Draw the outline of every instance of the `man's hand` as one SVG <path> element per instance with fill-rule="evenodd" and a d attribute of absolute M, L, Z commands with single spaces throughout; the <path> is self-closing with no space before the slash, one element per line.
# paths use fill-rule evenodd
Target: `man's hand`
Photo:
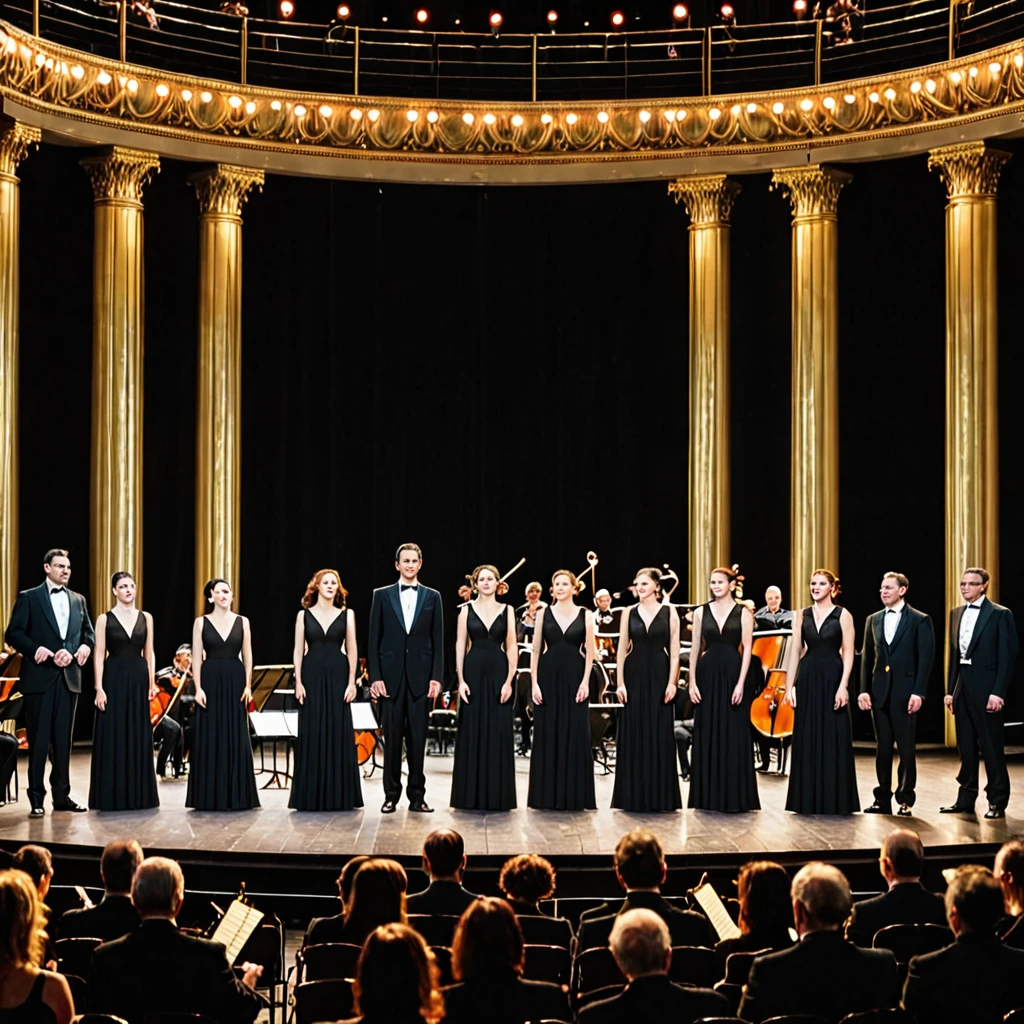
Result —
<path fill-rule="evenodd" d="M 435 700 L 440 695 L 442 687 L 440 682 L 436 680 L 431 680 L 428 689 L 428 696 L 431 700 Z"/>
<path fill-rule="evenodd" d="M 863 711 L 872 711 L 872 703 L 870 693 L 861 693 L 858 697 L 858 707 Z"/>
<path fill-rule="evenodd" d="M 949 710 L 951 714 L 955 714 L 954 707 L 954 699 L 952 694 L 948 694 L 944 696 L 944 703 L 945 707 Z"/>
<path fill-rule="evenodd" d="M 86 662 L 91 654 L 91 648 L 84 644 L 82 644 L 75 653 L 74 657 L 80 666 L 84 666 Z"/>
<path fill-rule="evenodd" d="M 255 988 L 257 980 L 261 977 L 264 969 L 263 966 L 246 961 L 242 964 L 243 978 L 243 983 L 251 988 Z"/>
<path fill-rule="evenodd" d="M 388 695 L 385 684 L 383 680 L 377 680 L 372 683 L 370 690 L 371 697 L 375 698 L 388 697 Z"/>
<path fill-rule="evenodd" d="M 1002 710 L 1004 706 L 1004 699 L 994 694 L 990 694 L 987 701 L 986 710 L 988 712 L 998 712 Z"/>
<path fill-rule="evenodd" d="M 923 703 L 923 698 L 917 695 L 912 695 L 909 700 L 908 705 L 908 713 L 913 714 L 919 711 Z"/>
<path fill-rule="evenodd" d="M 54 656 L 52 651 L 42 646 L 40 646 L 36 651 L 34 657 L 35 664 L 40 664 L 46 660 Z"/>
<path fill-rule="evenodd" d="M 62 668 L 70 665 L 73 659 L 71 654 L 68 651 L 61 649 L 54 653 L 53 658 L 55 665 Z"/>

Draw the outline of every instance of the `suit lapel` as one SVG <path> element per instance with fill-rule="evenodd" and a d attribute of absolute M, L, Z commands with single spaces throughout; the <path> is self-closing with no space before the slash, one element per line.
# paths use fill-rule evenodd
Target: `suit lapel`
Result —
<path fill-rule="evenodd" d="M 403 629 L 405 628 L 405 620 L 400 598 L 400 586 L 397 582 L 389 588 L 389 597 L 391 604 L 399 622 Z"/>
<path fill-rule="evenodd" d="M 905 604 L 895 633 L 890 647 L 890 651 L 895 648 L 909 627 L 909 623 L 911 611 L 910 606 Z"/>
<path fill-rule="evenodd" d="M 42 607 L 42 610 L 57 637 L 60 637 L 59 626 L 53 609 L 48 590 L 47 584 L 44 582 L 37 590 L 38 599 Z"/>
<path fill-rule="evenodd" d="M 876 644 L 876 647 L 885 651 L 884 626 L 884 611 L 875 614 L 873 626 Z"/>
<path fill-rule="evenodd" d="M 81 621 L 80 604 L 77 596 L 68 591 L 69 611 L 69 616 L 67 636 L 66 640 L 71 640 L 79 636 L 81 627 Z"/>
<path fill-rule="evenodd" d="M 971 639 L 967 653 L 967 659 L 971 659 L 980 635 L 992 614 L 993 610 L 992 602 L 986 599 L 979 610 L 977 616 L 977 621 Z"/>
<path fill-rule="evenodd" d="M 415 627 L 419 617 L 421 609 L 426 599 L 426 588 L 420 584 L 417 588 L 416 598 L 417 597 L 411 628 L 409 629 L 410 634 Z"/>

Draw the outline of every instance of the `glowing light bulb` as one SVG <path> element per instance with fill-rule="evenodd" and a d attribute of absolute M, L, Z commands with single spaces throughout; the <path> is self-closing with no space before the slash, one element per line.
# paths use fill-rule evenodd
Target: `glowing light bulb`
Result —
<path fill-rule="evenodd" d="M 663 112 L 665 118 L 669 123 L 673 123 L 675 120 L 675 110 L 667 110 Z"/>
<path fill-rule="evenodd" d="M 439 120 L 439 115 L 437 111 L 429 111 L 427 115 L 427 119 L 429 123 L 434 124 Z"/>
<path fill-rule="evenodd" d="M 644 124 L 648 123 L 651 117 L 651 113 L 646 110 L 641 110 L 639 113 L 639 120 Z"/>
<path fill-rule="evenodd" d="M 844 95 L 844 101 L 849 105 L 853 105 L 856 101 L 856 95 L 849 93 Z"/>
<path fill-rule="evenodd" d="M 512 125 L 517 128 L 522 126 L 524 122 L 523 118 L 520 114 L 516 114 L 512 116 L 511 121 Z"/>
<path fill-rule="evenodd" d="M 897 94 L 895 90 L 891 87 L 886 89 L 884 94 L 886 98 L 891 101 L 895 99 Z"/>
<path fill-rule="evenodd" d="M 731 107 L 730 111 L 731 115 L 735 117 L 739 115 L 742 109 L 740 105 L 736 104 Z"/>
<path fill-rule="evenodd" d="M 801 110 L 805 112 L 810 112 L 813 108 L 813 103 L 810 99 L 806 98 L 801 101 L 799 105 Z"/>
<path fill-rule="evenodd" d="M 472 112 L 465 112 L 462 116 L 463 122 L 467 125 L 471 125 L 475 122 L 475 118 Z"/>
<path fill-rule="evenodd" d="M 236 95 L 231 95 L 228 100 L 229 106 L 233 109 L 237 109 L 241 107 L 243 102 L 241 98 Z"/>
<path fill-rule="evenodd" d="M 495 125 L 497 118 L 491 113 L 486 113 L 483 119 L 486 125 Z"/>
<path fill-rule="evenodd" d="M 822 101 L 824 107 L 828 110 L 833 110 L 836 104 L 834 98 L 827 96 Z"/>
<path fill-rule="evenodd" d="M 687 115 L 687 110 L 681 109 L 676 112 L 676 117 L 678 123 L 684 121 Z"/>
<path fill-rule="evenodd" d="M 577 122 L 578 118 L 575 113 L 568 113 L 565 119 L 567 124 L 573 125 Z"/>
<path fill-rule="evenodd" d="M 936 91 L 937 85 L 935 81 L 931 79 L 927 79 L 925 83 L 925 88 L 927 92 L 931 94 Z"/>
<path fill-rule="evenodd" d="M 777 101 L 772 105 L 772 110 L 774 114 L 779 115 L 783 113 L 785 108 L 783 103 L 781 101 Z"/>
<path fill-rule="evenodd" d="M 973 78 L 977 77 L 978 73 L 978 68 L 973 66 L 969 68 L 969 77 Z"/>
<path fill-rule="evenodd" d="M 911 94 L 915 94 L 919 93 L 922 87 L 921 83 L 917 81 L 913 81 L 910 87 Z"/>
<path fill-rule="evenodd" d="M 1014 63 L 1017 68 L 1021 68 L 1024 64 L 1024 55 L 1018 54 L 1014 56 Z M 11 48 L 9 41 L 8 47 L 10 51 Z"/>
<path fill-rule="evenodd" d="M 873 90 L 869 95 L 869 101 L 873 104 L 879 103 L 879 94 Z"/>
<path fill-rule="evenodd" d="M 598 121 L 603 124 L 608 122 L 609 118 L 608 113 L 604 111 L 600 111 L 597 116 Z"/>
<path fill-rule="evenodd" d="M 953 71 L 950 76 L 951 79 L 954 84 L 959 84 L 962 80 L 962 74 L 958 71 Z"/>
<path fill-rule="evenodd" d="M 747 111 L 750 115 L 757 111 L 757 104 L 752 102 L 747 104 Z"/>
<path fill-rule="evenodd" d="M 541 120 L 542 124 L 546 125 L 550 125 L 552 123 L 553 119 L 552 115 L 548 113 L 541 114 Z"/>
<path fill-rule="evenodd" d="M 357 108 L 352 108 L 349 115 L 351 119 L 358 122 L 362 117 L 362 113 L 361 109 Z"/>
<path fill-rule="evenodd" d="M 991 62 L 988 67 L 989 71 L 994 75 L 998 75 L 1001 71 L 1002 67 L 1001 63 L 997 62 Z"/>
<path fill-rule="evenodd" d="M 250 100 L 245 105 L 245 110 L 248 115 L 252 115 L 256 112 L 257 106 L 255 102 Z"/>
<path fill-rule="evenodd" d="M 418 119 L 419 115 L 417 111 L 410 109 L 406 113 L 407 120 L 411 123 L 414 123 Z"/>
<path fill-rule="evenodd" d="M 212 95 L 209 91 L 205 91 L 201 93 L 200 98 L 203 103 L 206 104 L 210 103 L 212 100 Z"/>
<path fill-rule="evenodd" d="M 183 99 L 187 102 L 191 101 L 193 95 L 191 90 L 187 89 L 183 89 L 181 94 Z"/>
<path fill-rule="evenodd" d="M 380 111 L 374 108 L 369 110 L 367 114 L 368 119 L 373 123 L 377 122 L 380 116 Z"/>
<path fill-rule="evenodd" d="M 721 111 L 717 108 L 713 107 L 708 110 L 709 118 L 713 121 L 717 120 L 721 115 Z"/>
<path fill-rule="evenodd" d="M 79 65 L 75 65 L 71 68 L 70 72 L 73 78 L 77 80 L 81 80 L 84 76 L 84 69 Z"/>
<path fill-rule="evenodd" d="M 304 105 L 300 104 L 296 104 L 293 109 L 295 116 L 299 118 L 303 118 L 306 115 L 307 111 Z"/>
<path fill-rule="evenodd" d="M 158 97 L 164 98 L 168 96 L 170 90 L 166 84 L 160 83 L 155 88 L 155 92 Z"/>
<path fill-rule="evenodd" d="M 276 99 L 271 102 L 270 106 L 273 111 L 278 112 L 282 109 L 282 105 L 280 101 Z"/>
<path fill-rule="evenodd" d="M 320 116 L 328 120 L 333 114 L 333 108 L 330 106 L 325 104 L 320 106 L 319 111 Z"/>

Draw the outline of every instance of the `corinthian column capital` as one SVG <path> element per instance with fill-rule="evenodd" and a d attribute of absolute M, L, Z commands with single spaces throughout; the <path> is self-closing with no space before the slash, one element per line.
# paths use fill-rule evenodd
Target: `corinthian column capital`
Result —
<path fill-rule="evenodd" d="M 843 186 L 853 179 L 851 175 L 828 166 L 809 165 L 800 167 L 783 168 L 774 172 L 771 186 L 777 186 L 790 201 L 794 219 L 813 217 L 818 218 L 835 219 L 839 196 Z"/>
<path fill-rule="evenodd" d="M 153 154 L 114 145 L 98 155 L 81 160 L 81 165 L 89 176 L 96 202 L 109 202 L 126 203 L 142 206 L 142 189 L 155 173 L 159 172 L 160 166 L 158 157 Z"/>
<path fill-rule="evenodd" d="M 677 204 L 683 202 L 693 227 L 728 224 L 731 215 L 733 203 L 741 188 L 740 184 L 724 175 L 705 175 L 677 179 L 669 183 L 668 190 Z"/>
<path fill-rule="evenodd" d="M 39 128 L 27 125 L 4 116 L 0 120 L 0 174 L 15 175 L 18 167 L 28 154 L 30 147 L 38 144 L 42 134 Z"/>
<path fill-rule="evenodd" d="M 262 171 L 236 166 L 216 164 L 206 168 L 190 176 L 188 180 L 195 188 L 201 214 L 217 214 L 232 217 L 240 217 L 242 208 L 252 187 L 262 190 L 265 175 Z"/>
<path fill-rule="evenodd" d="M 937 171 L 947 190 L 949 201 L 968 196 L 995 197 L 999 178 L 1003 167 L 1012 155 L 1005 151 L 988 148 L 983 141 L 944 146 L 929 152 L 928 169 Z"/>

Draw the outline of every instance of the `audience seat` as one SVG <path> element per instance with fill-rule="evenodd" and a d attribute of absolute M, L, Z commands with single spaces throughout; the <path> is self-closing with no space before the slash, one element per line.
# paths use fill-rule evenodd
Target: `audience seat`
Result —
<path fill-rule="evenodd" d="M 409 914 L 408 919 L 409 926 L 419 933 L 428 945 L 448 947 L 452 947 L 459 917 L 448 915 L 431 915 Z"/>
<path fill-rule="evenodd" d="M 1024 1008 L 1018 1008 L 1007 1013 L 1003 1018 L 1004 1024 L 1022 1024 L 1024 1021 Z"/>
<path fill-rule="evenodd" d="M 533 945 L 526 944 L 524 948 L 525 958 L 523 975 L 527 980 L 545 981 L 568 986 L 571 979 L 572 969 L 572 959 L 568 950 L 561 946 Z"/>
<path fill-rule="evenodd" d="M 522 915 L 516 915 L 526 944 L 536 945 L 561 946 L 568 949 L 571 941 L 571 932 L 564 919 L 553 918 L 544 916 Z"/>
<path fill-rule="evenodd" d="M 362 947 L 354 944 L 342 943 L 322 943 L 304 947 L 298 954 L 300 966 L 300 979 L 305 982 L 322 980 L 355 978 L 357 964 Z"/>
<path fill-rule="evenodd" d="M 728 1000 L 730 1010 L 734 1013 L 738 1012 L 744 989 L 744 985 L 730 983 L 723 981 L 719 981 L 713 987 L 715 991 L 722 995 Z"/>
<path fill-rule="evenodd" d="M 913 1021 L 913 1017 L 906 1011 L 900 1008 L 884 1008 L 850 1014 L 842 1018 L 840 1024 L 902 1024 Z"/>
<path fill-rule="evenodd" d="M 713 949 L 696 946 L 678 946 L 672 948 L 672 956 L 669 972 L 670 979 L 675 982 L 710 988 L 720 979 L 719 975 L 717 955 Z"/>
<path fill-rule="evenodd" d="M 731 1017 L 706 1017 L 697 1019 L 693 1024 L 750 1024 L 741 1018 L 733 1016 Z"/>
<path fill-rule="evenodd" d="M 324 979 L 300 983 L 294 990 L 295 1009 L 294 1024 L 321 1024 L 325 1022 L 351 1018 L 354 1014 L 354 998 L 351 981 L 346 979 Z"/>
<path fill-rule="evenodd" d="M 793 1014 L 791 1015 L 781 1015 L 766 1019 L 762 1024 L 829 1024 L 825 1018 L 818 1015 L 802 1014 Z"/>
<path fill-rule="evenodd" d="M 912 957 L 944 948 L 955 941 L 955 936 L 949 928 L 935 924 L 894 924 L 880 929 L 874 936 L 872 944 L 875 949 L 887 949 L 893 952 L 898 963 L 908 964 Z"/>
<path fill-rule="evenodd" d="M 124 1018 L 102 1013 L 87 1013 L 75 1018 L 76 1024 L 129 1024 Z"/>
<path fill-rule="evenodd" d="M 452 965 L 452 952 L 450 948 L 443 946 L 432 946 L 431 949 L 434 954 L 439 971 L 440 977 L 440 985 L 445 986 L 450 985 L 454 983 L 454 979 Z"/>
<path fill-rule="evenodd" d="M 255 989 L 266 991 L 270 1000 L 269 1015 L 269 1024 L 275 1024 L 277 1005 L 277 986 L 284 983 L 283 973 L 284 963 L 284 931 L 279 921 L 264 920 L 257 928 L 246 942 L 235 961 L 238 965 L 247 962 L 263 965 L 263 973 L 256 982 Z"/>
<path fill-rule="evenodd" d="M 170 1012 L 166 1013 L 147 1013 L 142 1020 L 142 1024 L 217 1024 L 212 1018 L 204 1015 L 179 1012 Z"/>
<path fill-rule="evenodd" d="M 590 1004 L 604 1000 L 620 994 L 625 988 L 625 984 L 614 984 L 595 989 L 579 996 L 576 1005 L 578 1010 Z"/>
<path fill-rule="evenodd" d="M 608 947 L 597 947 L 583 951 L 577 956 L 573 966 L 574 974 L 574 990 L 581 995 L 611 984 L 626 984 L 626 980 Z"/>
<path fill-rule="evenodd" d="M 65 974 L 64 977 L 69 986 L 74 1006 L 79 1010 L 87 1005 L 88 986 L 86 980 L 79 976 L 69 974 Z"/>
<path fill-rule="evenodd" d="M 93 952 L 102 942 L 101 938 L 87 937 L 59 939 L 53 945 L 54 954 L 57 960 L 58 971 L 62 974 L 88 978 L 91 971 L 91 961 Z"/>
<path fill-rule="evenodd" d="M 771 952 L 770 948 L 754 952 L 738 952 L 730 954 L 727 958 L 724 981 L 728 983 L 741 985 L 745 984 L 749 976 L 750 969 L 754 959 Z"/>

